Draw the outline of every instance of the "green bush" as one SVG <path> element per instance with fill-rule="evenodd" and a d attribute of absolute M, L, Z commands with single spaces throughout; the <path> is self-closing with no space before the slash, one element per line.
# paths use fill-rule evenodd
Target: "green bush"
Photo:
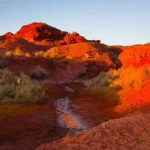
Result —
<path fill-rule="evenodd" d="M 117 70 L 112 70 L 108 72 L 105 73 L 103 72 L 100 73 L 99 76 L 98 76 L 93 79 L 86 81 L 85 84 L 88 87 L 98 86 L 99 87 L 114 87 L 120 89 L 128 89 L 133 88 L 138 89 L 143 87 L 146 82 L 150 79 L 150 66 L 148 65 L 149 66 L 145 66 L 138 68 L 135 67 L 121 68 Z"/>
<path fill-rule="evenodd" d="M 33 83 L 29 76 L 27 76 L 23 74 L 20 75 L 20 77 L 16 77 L 10 72 L 6 70 L 0 70 L 0 100 L 4 101 L 6 99 L 13 98 L 14 100 L 14 102 L 24 102 L 26 101 L 35 102 L 39 100 L 44 96 L 44 92 L 41 86 L 38 84 Z"/>
<path fill-rule="evenodd" d="M 96 77 L 85 82 L 85 84 L 87 87 L 87 91 L 84 93 L 87 95 L 96 97 L 96 99 L 98 99 L 104 103 L 111 104 L 115 104 L 115 105 L 119 104 L 119 99 L 118 90 L 119 88 L 114 86 L 110 87 L 111 82 L 116 78 L 112 75 L 111 71 L 109 72 L 102 72 Z"/>
<path fill-rule="evenodd" d="M 90 80 L 87 80 L 85 83 L 86 86 L 89 87 L 97 86 L 100 87 L 108 86 L 109 84 L 109 80 L 111 79 L 111 75 L 105 72 L 100 72 L 100 74 L 96 77 Z"/>
<path fill-rule="evenodd" d="M 0 70 L 0 100 L 6 98 L 13 98 L 15 94 L 15 78 L 12 73 L 6 70 Z"/>
<path fill-rule="evenodd" d="M 38 69 L 32 70 L 29 74 L 29 76 L 33 79 L 40 80 L 44 80 L 46 78 L 46 74 L 47 74 L 45 70 L 41 68 L 36 68 Z"/>
<path fill-rule="evenodd" d="M 0 84 L 1 86 L 7 84 L 13 84 L 15 81 L 15 77 L 12 73 L 7 70 L 0 70 Z"/>
<path fill-rule="evenodd" d="M 0 88 L 0 101 L 1 99 L 10 98 L 14 98 L 15 92 L 15 88 L 14 84 L 4 84 L 6 85 L 1 85 Z"/>
<path fill-rule="evenodd" d="M 44 95 L 44 94 L 43 90 L 39 84 L 33 84 L 33 83 L 29 77 L 23 74 L 22 74 L 19 79 L 20 79 L 20 83 L 19 84 L 16 88 L 15 99 L 19 100 L 20 101 L 30 101 L 34 102 L 35 100 L 35 102 L 42 98 Z"/>

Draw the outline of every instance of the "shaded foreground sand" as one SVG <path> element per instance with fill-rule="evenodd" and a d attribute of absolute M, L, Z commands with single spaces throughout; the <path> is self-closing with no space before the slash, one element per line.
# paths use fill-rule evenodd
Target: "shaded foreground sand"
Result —
<path fill-rule="evenodd" d="M 81 134 L 71 137 L 65 137 L 57 141 L 51 142 L 53 143 L 44 144 L 37 148 L 37 150 L 60 150 L 58 149 L 65 150 L 95 150 L 126 150 L 124 149 L 131 150 L 141 150 L 141 149 L 145 150 L 149 150 L 150 148 L 150 110 L 148 110 L 143 112 L 139 112 L 129 116 L 123 118 L 111 120 L 91 129 L 92 130 L 90 130 L 86 132 L 82 132 Z"/>

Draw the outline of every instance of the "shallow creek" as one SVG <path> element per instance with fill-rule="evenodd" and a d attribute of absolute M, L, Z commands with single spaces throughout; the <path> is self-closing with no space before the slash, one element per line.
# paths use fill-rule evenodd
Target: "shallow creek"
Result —
<path fill-rule="evenodd" d="M 71 105 L 71 101 L 68 97 L 64 97 L 66 98 L 59 99 L 55 102 L 55 106 L 57 114 L 57 119 L 58 125 L 62 127 L 63 128 L 64 128 L 68 129 L 67 136 L 78 134 L 83 131 L 85 131 L 89 128 L 82 119 L 79 115 L 77 115 L 73 112 L 72 111 L 70 107 Z M 68 91 L 73 92 L 73 90 L 68 87 L 65 87 L 65 88 L 68 92 L 70 92 Z"/>

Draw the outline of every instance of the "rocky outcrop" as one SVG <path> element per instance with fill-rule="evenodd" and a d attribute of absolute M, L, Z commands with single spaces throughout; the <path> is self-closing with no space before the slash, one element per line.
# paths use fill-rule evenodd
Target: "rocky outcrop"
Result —
<path fill-rule="evenodd" d="M 78 43 L 88 41 L 84 37 L 79 35 L 78 33 L 74 32 L 70 34 L 70 33 L 63 31 L 60 30 L 54 27 L 48 25 L 44 23 L 38 22 L 35 22 L 22 26 L 20 30 L 14 34 L 10 32 L 7 33 L 1 36 L 0 37 L 0 48 L 4 48 L 7 50 L 13 50 L 17 47 L 21 48 L 22 49 L 27 52 L 32 52 L 42 50 L 40 51 L 45 51 L 52 47 L 56 46 L 72 44 L 73 43 Z M 41 46 L 41 48 L 38 48 L 38 46 Z"/>
<path fill-rule="evenodd" d="M 26 39 L 28 41 L 32 42 L 39 41 L 47 39 L 48 40 L 59 40 L 63 39 L 64 36 L 66 36 L 67 32 L 64 32 L 60 30 L 48 25 L 44 23 L 36 22 L 22 26 L 20 30 L 15 34 L 15 37 L 20 38 Z"/>
<path fill-rule="evenodd" d="M 37 44 L 46 45 L 50 45 L 51 47 L 60 45 L 64 45 L 74 43 L 82 42 L 87 41 L 84 37 L 79 35 L 78 33 L 74 32 L 70 34 L 70 33 L 63 31 L 60 30 L 54 27 L 48 25 L 44 23 L 39 22 L 36 22 L 22 26 L 20 30 L 14 35 L 15 37 L 24 39 L 30 42 L 33 42 Z"/>
<path fill-rule="evenodd" d="M 65 39 L 63 39 L 66 44 L 77 43 L 83 42 L 87 41 L 84 37 L 79 35 L 77 32 L 74 32 L 70 34 L 69 33 L 63 38 Z"/>
<path fill-rule="evenodd" d="M 134 114 L 120 119 L 111 120 L 91 129 L 88 131 L 72 137 L 64 137 L 64 138 L 57 141 L 51 142 L 53 143 L 44 144 L 37 148 L 37 150 L 60 150 L 58 149 L 65 150 L 76 150 L 74 149 L 83 150 L 121 150 L 125 149 L 130 150 L 134 149 L 135 150 L 139 150 L 143 149 L 145 150 L 149 150 L 150 146 L 150 138 L 149 140 L 150 134 L 150 127 L 149 129 L 150 123 L 150 112 L 148 109 L 147 111 L 139 113 Z"/>
<path fill-rule="evenodd" d="M 2 36 L 6 37 L 4 38 L 9 38 L 14 36 L 14 34 L 10 32 L 8 32 Z"/>

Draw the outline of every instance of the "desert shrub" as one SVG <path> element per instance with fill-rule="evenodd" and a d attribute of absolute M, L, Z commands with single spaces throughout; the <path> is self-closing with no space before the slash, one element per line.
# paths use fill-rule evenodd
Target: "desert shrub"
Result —
<path fill-rule="evenodd" d="M 133 67 L 123 68 L 118 69 L 120 70 L 115 70 L 111 71 L 111 73 L 113 77 L 111 81 L 110 82 L 110 86 L 112 87 L 117 86 L 122 88 L 123 89 L 128 89 L 133 88 L 138 89 L 143 87 L 146 82 L 150 79 L 150 67 L 148 66 L 143 66 L 145 67 L 137 68 Z"/>
<path fill-rule="evenodd" d="M 6 98 L 11 97 L 9 98 L 13 98 L 15 94 L 15 78 L 12 73 L 6 70 L 0 70 L 0 100 Z"/>
<path fill-rule="evenodd" d="M 45 53 L 44 57 L 58 58 L 61 56 L 58 51 L 57 48 L 53 47 L 55 48 L 52 48 Z"/>
<path fill-rule="evenodd" d="M 16 48 L 14 54 L 16 56 L 24 56 L 24 55 L 23 51 L 19 48 Z"/>
<path fill-rule="evenodd" d="M 15 92 L 15 85 L 13 84 L 4 84 L 6 85 L 1 85 L 0 88 L 0 100 L 8 98 L 14 98 Z"/>
<path fill-rule="evenodd" d="M 86 81 L 85 84 L 88 88 L 86 92 L 86 94 L 93 96 L 99 97 L 98 99 L 103 102 L 105 103 L 114 104 L 116 105 L 119 104 L 120 100 L 119 99 L 118 90 L 121 88 L 118 88 L 118 87 L 114 85 L 115 86 L 110 86 L 110 85 L 115 78 L 115 76 L 113 76 L 112 71 L 108 71 L 110 72 L 100 72 L 100 74 L 96 77 L 92 79 Z"/>
<path fill-rule="evenodd" d="M 43 90 L 39 84 L 34 84 L 29 77 L 23 74 L 22 74 L 19 79 L 20 79 L 20 83 L 19 84 L 16 88 L 15 99 L 17 99 L 17 100 L 22 102 L 23 101 L 30 101 L 35 102 L 42 98 L 44 95 L 44 94 Z"/>
<path fill-rule="evenodd" d="M 6 58 L 14 58 L 14 56 L 24 56 L 28 57 L 32 56 L 28 53 L 24 53 L 20 48 L 16 48 L 14 52 L 12 51 L 7 51 L 5 54 Z"/>
<path fill-rule="evenodd" d="M 85 82 L 85 84 L 88 88 L 87 92 L 85 93 L 88 94 L 98 96 L 105 102 L 115 101 L 115 99 L 117 103 L 119 99 L 118 92 L 120 90 L 125 91 L 123 90 L 139 89 L 143 87 L 150 78 L 150 65 L 138 68 L 132 67 L 125 68 L 121 68 L 117 70 L 112 70 L 106 73 L 102 72 L 96 77 L 92 79 Z"/>
<path fill-rule="evenodd" d="M 85 84 L 87 87 L 91 87 L 98 86 L 99 87 L 108 86 L 111 78 L 111 75 L 108 73 L 104 72 L 100 72 L 100 74 L 96 77 L 90 80 L 87 80 L 85 83 Z"/>
<path fill-rule="evenodd" d="M 23 55 L 25 55 L 25 57 L 31 57 L 31 54 L 27 52 Z"/>
<path fill-rule="evenodd" d="M 45 52 L 41 51 L 37 51 L 39 52 L 35 52 L 35 56 L 38 57 L 44 57 Z"/>
<path fill-rule="evenodd" d="M 0 70 L 0 85 L 9 84 L 11 84 L 15 82 L 15 78 L 13 74 L 7 70 Z"/>
<path fill-rule="evenodd" d="M 38 69 L 32 70 L 33 71 L 29 72 L 29 76 L 33 79 L 40 80 L 44 80 L 46 78 L 46 74 L 47 74 L 45 70 L 41 68 L 36 68 Z"/>
<path fill-rule="evenodd" d="M 5 54 L 6 58 L 14 58 L 15 55 L 14 54 L 12 51 L 7 51 Z"/>
<path fill-rule="evenodd" d="M 16 77 L 10 72 L 6 70 L 0 70 L 0 100 L 3 101 L 6 99 L 12 98 L 16 98 L 14 100 L 14 102 L 24 102 L 26 101 L 35 102 L 39 100 L 44 96 L 44 92 L 41 86 L 40 85 L 33 82 L 32 81 L 29 76 L 27 76 L 23 74 L 20 75 L 20 77 Z"/>

